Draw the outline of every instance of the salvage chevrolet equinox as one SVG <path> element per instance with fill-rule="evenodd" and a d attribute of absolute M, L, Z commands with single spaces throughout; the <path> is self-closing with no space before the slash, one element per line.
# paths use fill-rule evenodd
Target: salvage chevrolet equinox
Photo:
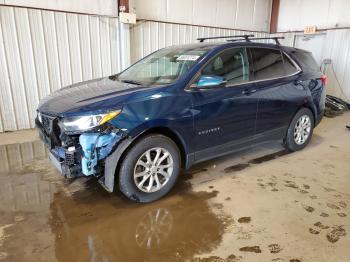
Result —
<path fill-rule="evenodd" d="M 56 168 L 67 178 L 83 176 L 94 176 L 107 192 L 113 192 L 116 187 L 128 198 L 137 202 L 149 202 L 157 200 L 167 194 L 175 184 L 181 169 L 189 169 L 193 164 L 217 157 L 267 141 L 276 140 L 281 141 L 289 151 L 302 150 L 310 141 L 314 128 L 321 120 L 324 111 L 326 78 L 322 75 L 310 52 L 294 48 L 282 46 L 276 37 L 274 44 L 257 43 L 257 38 L 246 36 L 226 37 L 229 41 L 218 43 L 203 41 L 209 38 L 200 38 L 201 43 L 164 48 L 153 53 L 118 74 L 71 85 L 53 93 L 41 101 L 37 111 L 36 123 L 41 138 L 49 149 L 49 157 Z"/>

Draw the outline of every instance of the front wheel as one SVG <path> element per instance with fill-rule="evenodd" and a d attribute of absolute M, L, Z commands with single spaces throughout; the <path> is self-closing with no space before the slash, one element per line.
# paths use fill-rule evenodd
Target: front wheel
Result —
<path fill-rule="evenodd" d="M 306 108 L 301 108 L 296 114 L 290 123 L 285 140 L 285 147 L 291 151 L 297 151 L 302 149 L 307 146 L 311 139 L 313 132 L 314 124 L 314 120 L 312 112 Z"/>
<path fill-rule="evenodd" d="M 181 163 L 179 151 L 175 143 L 170 139 L 162 135 L 155 134 L 144 137 L 133 146 L 127 153 L 121 165 L 119 176 L 119 187 L 122 193 L 128 198 L 136 202 L 151 202 L 159 199 L 168 193 L 174 185 L 180 172 L 180 163 Z"/>

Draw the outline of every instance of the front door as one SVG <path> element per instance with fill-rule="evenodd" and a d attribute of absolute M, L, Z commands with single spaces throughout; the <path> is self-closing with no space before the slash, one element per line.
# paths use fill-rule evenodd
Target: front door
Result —
<path fill-rule="evenodd" d="M 195 160 L 196 162 L 218 156 L 234 150 L 243 145 L 249 145 L 251 137 L 255 134 L 255 126 L 257 107 L 257 99 L 254 87 L 250 82 L 251 77 L 250 67 L 251 61 L 248 57 L 246 48 L 231 48 L 221 52 L 212 59 L 207 64 L 201 71 L 201 76 L 212 76 L 225 78 L 226 84 L 223 86 L 216 86 L 200 90 L 194 90 L 192 93 L 195 134 L 194 140 L 196 149 Z"/>

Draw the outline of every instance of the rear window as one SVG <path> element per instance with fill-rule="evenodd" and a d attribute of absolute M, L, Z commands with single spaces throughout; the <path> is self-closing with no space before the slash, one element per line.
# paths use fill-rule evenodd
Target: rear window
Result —
<path fill-rule="evenodd" d="M 293 53 L 293 54 L 301 65 L 304 71 L 311 72 L 320 71 L 319 66 L 315 60 L 311 52 L 309 52 L 302 50 L 298 50 L 294 52 Z"/>

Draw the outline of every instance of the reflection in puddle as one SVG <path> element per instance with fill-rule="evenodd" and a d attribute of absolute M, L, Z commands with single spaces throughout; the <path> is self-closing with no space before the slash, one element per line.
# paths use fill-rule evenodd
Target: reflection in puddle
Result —
<path fill-rule="evenodd" d="M 155 203 L 147 204 L 133 204 L 114 195 L 109 195 L 91 184 L 83 193 L 79 191 L 68 197 L 64 194 L 60 193 L 55 194 L 50 208 L 52 217 L 50 223 L 55 235 L 55 247 L 56 257 L 63 261 L 71 259 L 76 260 L 80 259 L 84 260 L 111 261 L 159 261 L 160 257 L 165 261 L 177 259 L 182 260 L 191 259 L 195 255 L 210 251 L 220 244 L 225 227 L 224 218 L 219 218 L 210 211 L 206 200 L 215 196 L 215 193 L 192 193 L 183 185 L 177 185 L 178 190 L 170 196 Z"/>
<path fill-rule="evenodd" d="M 15 261 L 33 260 L 44 257 L 50 261 L 56 258 L 59 261 L 158 261 L 176 260 L 180 261 L 192 259 L 196 255 L 209 252 L 220 244 L 228 219 L 223 215 L 217 216 L 210 209 L 207 200 L 216 196 L 217 192 L 208 193 L 204 192 L 195 193 L 191 191 L 190 184 L 182 179 L 168 197 L 151 204 L 136 204 L 123 199 L 118 193 L 109 194 L 100 187 L 95 179 L 78 179 L 70 183 L 62 179 L 52 167 L 45 157 L 46 152 L 37 141 L 36 142 L 0 147 L 0 165 L 8 167 L 0 171 L 0 226 L 13 223 L 12 227 L 6 228 L 6 238 L 0 249 L 8 259 Z M 31 152 L 29 157 L 26 152 Z"/>

